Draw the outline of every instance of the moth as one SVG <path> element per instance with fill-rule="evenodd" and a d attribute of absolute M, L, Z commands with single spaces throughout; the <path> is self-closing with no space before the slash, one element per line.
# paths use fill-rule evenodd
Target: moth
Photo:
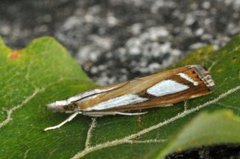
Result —
<path fill-rule="evenodd" d="M 72 113 L 69 117 L 58 125 L 46 128 L 45 131 L 58 128 L 70 121 L 79 114 L 98 117 L 108 115 L 141 115 L 147 112 L 135 112 L 140 110 L 159 107 L 166 107 L 171 106 L 176 103 L 209 94 L 212 90 L 214 86 L 214 82 L 208 71 L 200 65 L 190 65 L 181 67 L 147 76 L 120 83 L 105 87 L 94 89 L 69 98 L 70 99 L 55 102 L 48 105 L 49 109 L 57 112 Z"/>

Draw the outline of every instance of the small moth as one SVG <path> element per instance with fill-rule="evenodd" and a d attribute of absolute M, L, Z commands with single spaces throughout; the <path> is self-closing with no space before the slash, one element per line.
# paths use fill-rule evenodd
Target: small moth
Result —
<path fill-rule="evenodd" d="M 107 115 L 140 115 L 147 112 L 133 112 L 133 111 L 152 108 L 159 107 L 164 107 L 171 106 L 176 103 L 208 94 L 210 93 L 214 86 L 214 82 L 208 71 L 200 65 L 189 65 L 187 66 L 181 67 L 167 71 L 143 77 L 101 88 L 91 90 L 83 93 L 76 96 L 71 97 L 67 100 L 57 101 L 48 105 L 48 108 L 54 111 L 59 112 L 72 113 L 67 119 L 58 125 L 46 128 L 45 131 L 58 128 L 70 121 L 79 114 L 90 116 L 95 116 L 95 117 Z"/>

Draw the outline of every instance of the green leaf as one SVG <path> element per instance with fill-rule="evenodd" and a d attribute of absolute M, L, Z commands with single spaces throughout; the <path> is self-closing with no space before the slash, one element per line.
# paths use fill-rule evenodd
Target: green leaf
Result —
<path fill-rule="evenodd" d="M 229 109 L 238 115 L 240 108 L 239 104 L 240 76 L 240 37 L 236 37 L 232 41 L 219 51 L 213 53 L 211 49 L 207 51 L 200 51 L 193 53 L 179 65 L 194 64 L 201 64 L 211 69 L 210 71 L 216 84 L 214 92 L 210 95 L 187 101 L 187 110 L 184 109 L 184 103 L 179 103 L 172 107 L 164 108 L 150 109 L 146 115 L 130 117 L 124 116 L 110 116 L 94 119 L 88 117 L 80 116 L 62 127 L 62 128 L 47 132 L 41 131 L 46 127 L 57 124 L 67 118 L 67 114 L 55 113 L 51 112 L 46 109 L 46 104 L 58 100 L 66 98 L 96 86 L 86 76 L 79 67 L 69 56 L 65 49 L 51 38 L 43 38 L 36 40 L 25 49 L 15 52 L 8 48 L 0 40 L 0 68 L 1 92 L 0 101 L 2 110 L 0 114 L 0 152 L 1 158 L 76 158 L 133 158 L 147 158 L 151 151 L 168 152 L 166 148 L 173 143 L 172 138 L 192 119 L 202 111 L 212 111 L 224 109 Z M 240 137 L 239 132 L 236 137 Z"/>
<path fill-rule="evenodd" d="M 71 58 L 69 53 L 58 43 L 53 38 L 45 37 L 34 41 L 26 48 L 22 50 L 12 50 L 3 44 L 3 40 L 0 40 L 0 89 L 0 104 L 0 154 L 1 158 L 22 158 L 26 157 L 31 158 L 56 158 L 70 156 L 72 155 L 71 151 L 79 151 L 79 147 L 74 146 L 71 142 L 84 142 L 85 138 L 84 135 L 80 136 L 75 136 L 73 132 L 66 132 L 68 128 L 57 131 L 54 133 L 44 133 L 42 128 L 58 122 L 65 118 L 65 114 L 52 113 L 46 109 L 46 104 L 54 101 L 57 99 L 63 99 L 70 96 L 95 86 L 88 78 L 75 61 Z M 83 122 L 75 123 L 75 127 L 77 126 L 81 127 L 79 133 L 85 134 L 88 124 L 89 119 L 83 119 Z M 61 153 L 65 148 L 66 143 L 71 150 L 62 155 Z M 67 137 L 73 135 L 73 138 Z"/>
<path fill-rule="evenodd" d="M 161 150 L 158 153 L 155 158 L 164 158 L 164 156 L 172 152 L 180 151 L 185 150 L 190 148 L 199 147 L 203 145 L 223 144 L 232 143 L 240 143 L 240 137 L 239 139 L 240 129 L 240 117 L 233 114 L 233 112 L 228 110 L 220 110 L 222 111 L 217 111 L 213 113 L 202 113 L 200 114 L 196 117 L 179 132 L 175 137 L 171 139 L 171 142 L 169 142 L 165 149 Z"/>

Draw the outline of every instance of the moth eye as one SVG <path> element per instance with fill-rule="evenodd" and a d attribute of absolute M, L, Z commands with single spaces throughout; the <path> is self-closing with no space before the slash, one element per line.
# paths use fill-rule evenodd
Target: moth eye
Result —
<path fill-rule="evenodd" d="M 64 110 L 69 111 L 67 110 L 72 110 L 76 108 L 76 103 L 72 103 L 74 102 L 70 103 L 69 105 L 64 106 Z"/>

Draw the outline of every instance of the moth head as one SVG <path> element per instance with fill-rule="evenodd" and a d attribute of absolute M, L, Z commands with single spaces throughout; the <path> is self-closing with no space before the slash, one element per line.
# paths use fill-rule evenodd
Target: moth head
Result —
<path fill-rule="evenodd" d="M 54 112 L 60 112 L 71 113 L 76 111 L 74 110 L 73 109 L 75 108 L 74 103 L 70 102 L 66 100 L 61 100 L 63 101 L 57 101 L 53 103 L 51 103 L 47 105 L 48 109 Z"/>

